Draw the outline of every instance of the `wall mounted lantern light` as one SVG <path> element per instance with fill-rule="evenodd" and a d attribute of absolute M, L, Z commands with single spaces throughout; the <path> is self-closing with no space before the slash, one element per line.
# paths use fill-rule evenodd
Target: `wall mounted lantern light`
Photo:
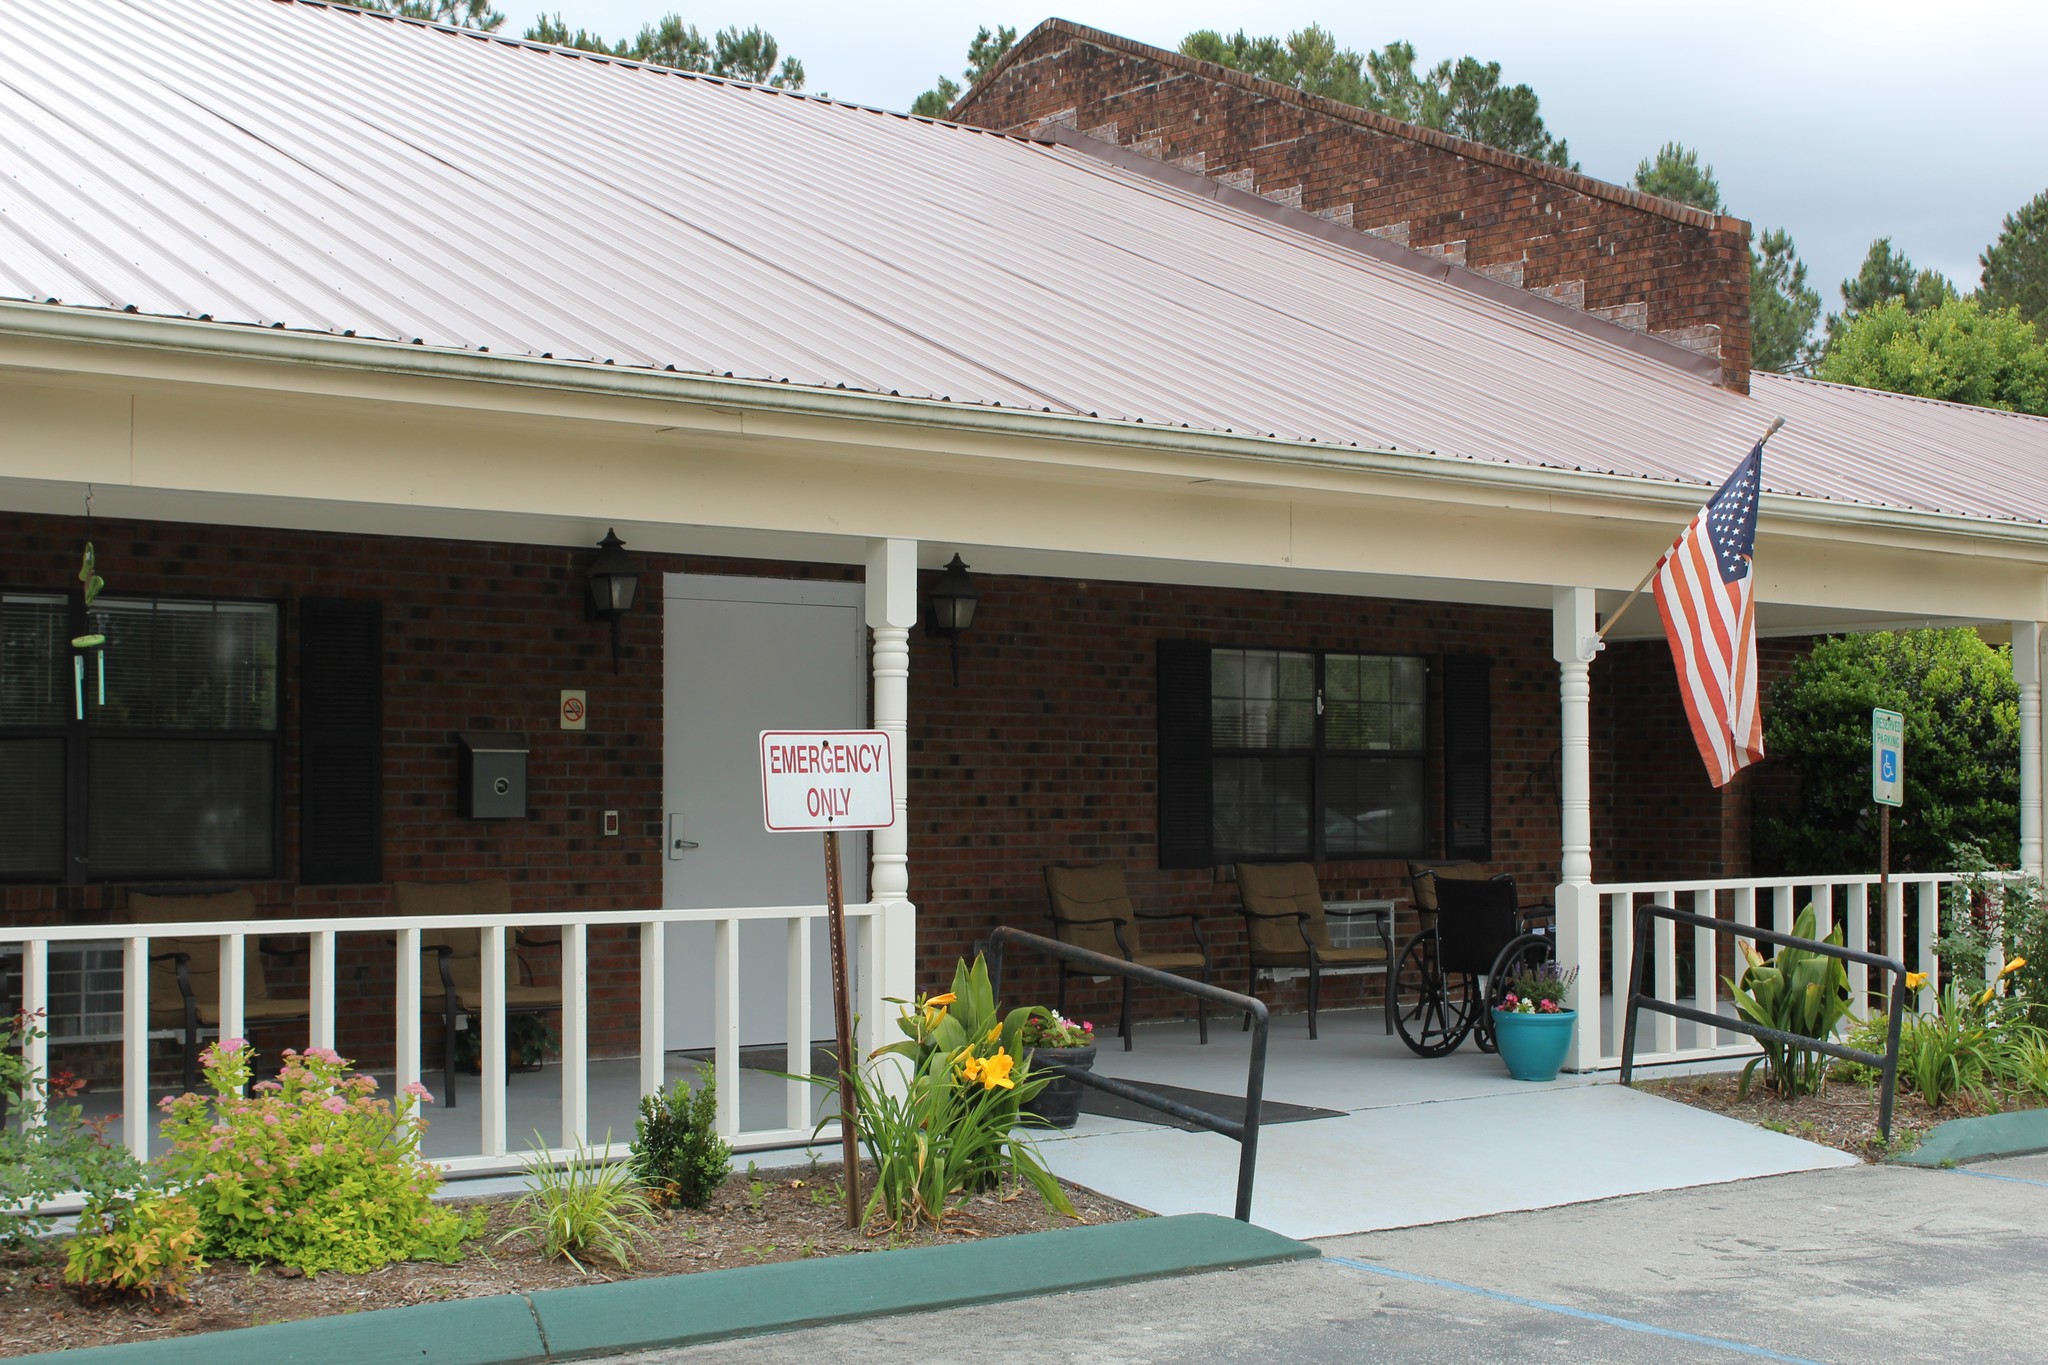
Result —
<path fill-rule="evenodd" d="M 956 687 L 959 683 L 959 636 L 973 625 L 979 594 L 960 556 L 956 551 L 931 592 L 927 629 L 928 635 L 948 638 L 951 643 L 953 680 Z"/>
<path fill-rule="evenodd" d="M 620 620 L 633 606 L 639 581 L 640 567 L 636 560 L 626 552 L 614 529 L 609 529 L 588 569 L 589 601 L 594 616 L 610 622 L 614 673 L 619 671 L 620 645 Z"/>

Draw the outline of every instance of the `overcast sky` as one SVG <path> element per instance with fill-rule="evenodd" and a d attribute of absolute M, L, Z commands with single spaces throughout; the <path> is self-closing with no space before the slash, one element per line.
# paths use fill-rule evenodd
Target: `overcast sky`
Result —
<path fill-rule="evenodd" d="M 2003 216 L 2048 187 L 2048 126 L 2041 101 L 2042 59 L 2048 52 L 2048 4 L 2040 0 L 1951 0 L 1939 5 L 1891 0 L 1735 0 L 1680 6 L 1658 0 L 1470 0 L 1424 7 L 1263 0 L 1258 4 L 1190 0 L 1063 0 L 1058 12 L 997 0 L 979 7 L 928 0 L 877 5 L 818 0 L 767 0 L 699 6 L 639 0 L 498 0 L 515 34 L 543 10 L 616 38 L 673 9 L 704 30 L 758 22 L 806 66 L 809 90 L 888 108 L 904 108 L 942 72 L 958 77 L 976 24 L 1008 23 L 1025 32 L 1051 14 L 1167 48 L 1201 27 L 1279 34 L 1319 21 L 1344 45 L 1366 51 L 1398 38 L 1415 44 L 1420 66 L 1466 54 L 1502 63 L 1504 80 L 1533 86 L 1548 125 L 1590 175 L 1621 183 L 1666 139 L 1693 145 L 1711 163 L 1731 211 L 1759 227 L 1789 227 L 1827 309 L 1839 307 L 1838 282 L 1858 266 L 1871 240 L 1886 234 L 1920 266 L 1938 268 L 1966 289 L 1979 280 L 1978 254 L 1997 235 Z"/>

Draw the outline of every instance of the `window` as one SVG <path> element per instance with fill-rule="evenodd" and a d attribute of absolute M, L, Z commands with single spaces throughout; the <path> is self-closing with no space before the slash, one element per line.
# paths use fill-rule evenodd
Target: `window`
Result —
<path fill-rule="evenodd" d="M 0 594 L 0 827 L 20 836 L 0 842 L 0 876 L 13 880 L 101 881 L 170 878 L 245 878 L 278 875 L 281 824 L 279 716 L 280 612 L 273 601 L 102 597 L 87 613 L 75 595 Z M 88 632 L 105 634 L 103 693 L 99 656 L 72 650 L 69 639 Z"/>
<path fill-rule="evenodd" d="M 1159 860 L 1162 867 L 1199 867 L 1241 860 L 1320 861 L 1441 855 L 1483 861 L 1491 856 L 1491 727 L 1488 659 L 1456 655 L 1440 658 L 1443 749 L 1440 773 L 1433 772 L 1429 745 L 1431 669 L 1422 657 L 1329 651 L 1221 648 L 1202 642 L 1162 640 L 1159 644 L 1158 736 Z M 1440 789 L 1444 805 L 1440 841 L 1430 810 L 1431 790 Z"/>
<path fill-rule="evenodd" d="M 1383 857 L 1421 854 L 1426 845 L 1426 671 L 1421 658 L 1296 651 L 1217 649 L 1210 654 L 1211 846 L 1216 861 Z"/>

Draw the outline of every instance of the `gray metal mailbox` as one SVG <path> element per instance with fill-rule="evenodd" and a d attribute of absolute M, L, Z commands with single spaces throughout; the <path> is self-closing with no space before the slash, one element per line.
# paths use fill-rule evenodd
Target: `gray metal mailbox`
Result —
<path fill-rule="evenodd" d="M 521 732 L 461 732 L 456 735 L 459 751 L 458 805 L 462 817 L 474 819 L 526 818 L 527 812 L 527 737 Z"/>

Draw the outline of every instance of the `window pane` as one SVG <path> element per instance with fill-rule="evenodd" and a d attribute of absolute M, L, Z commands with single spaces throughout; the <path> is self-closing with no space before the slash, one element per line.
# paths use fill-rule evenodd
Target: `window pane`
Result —
<path fill-rule="evenodd" d="M 62 877 L 64 808 L 63 789 L 64 740 L 53 738 L 0 740 L 0 876 L 16 878 L 33 876 Z"/>
<path fill-rule="evenodd" d="M 270 729 L 277 725 L 277 609 L 272 603 L 102 599 L 91 612 L 94 629 L 106 635 L 106 703 L 90 709 L 93 725 L 108 728 L 197 729 Z"/>
<path fill-rule="evenodd" d="M 1311 762 L 1303 758 L 1230 757 L 1216 759 L 1213 766 L 1213 844 L 1218 862 L 1245 859 L 1308 857 Z"/>
<path fill-rule="evenodd" d="M 1424 762 L 1421 758 L 1373 759 L 1331 757 L 1326 768 L 1327 793 L 1324 808 L 1324 836 L 1329 856 L 1386 855 L 1412 854 L 1421 851 L 1425 843 Z"/>
<path fill-rule="evenodd" d="M 68 717 L 71 700 L 68 678 L 70 649 L 66 624 L 66 602 L 61 596 L 9 594 L 0 597 L 0 726 L 57 725 Z"/>
<path fill-rule="evenodd" d="M 1418 751 L 1426 747 L 1424 701 L 1426 693 L 1426 676 L 1422 659 L 1363 655 L 1329 655 L 1325 663 L 1326 688 L 1325 745 L 1332 752 L 1370 750 Z M 1328 685 L 1330 680 L 1345 678 L 1344 691 Z"/>
<path fill-rule="evenodd" d="M 1219 748 L 1308 748 L 1314 743 L 1314 656 L 1295 652 L 1217 650 L 1212 656 L 1212 743 Z"/>
<path fill-rule="evenodd" d="M 89 759 L 88 815 L 90 875 L 96 880 L 122 876 L 241 875 L 264 873 L 274 867 L 274 745 L 268 741 L 134 740 L 101 737 L 93 742 Z"/>

